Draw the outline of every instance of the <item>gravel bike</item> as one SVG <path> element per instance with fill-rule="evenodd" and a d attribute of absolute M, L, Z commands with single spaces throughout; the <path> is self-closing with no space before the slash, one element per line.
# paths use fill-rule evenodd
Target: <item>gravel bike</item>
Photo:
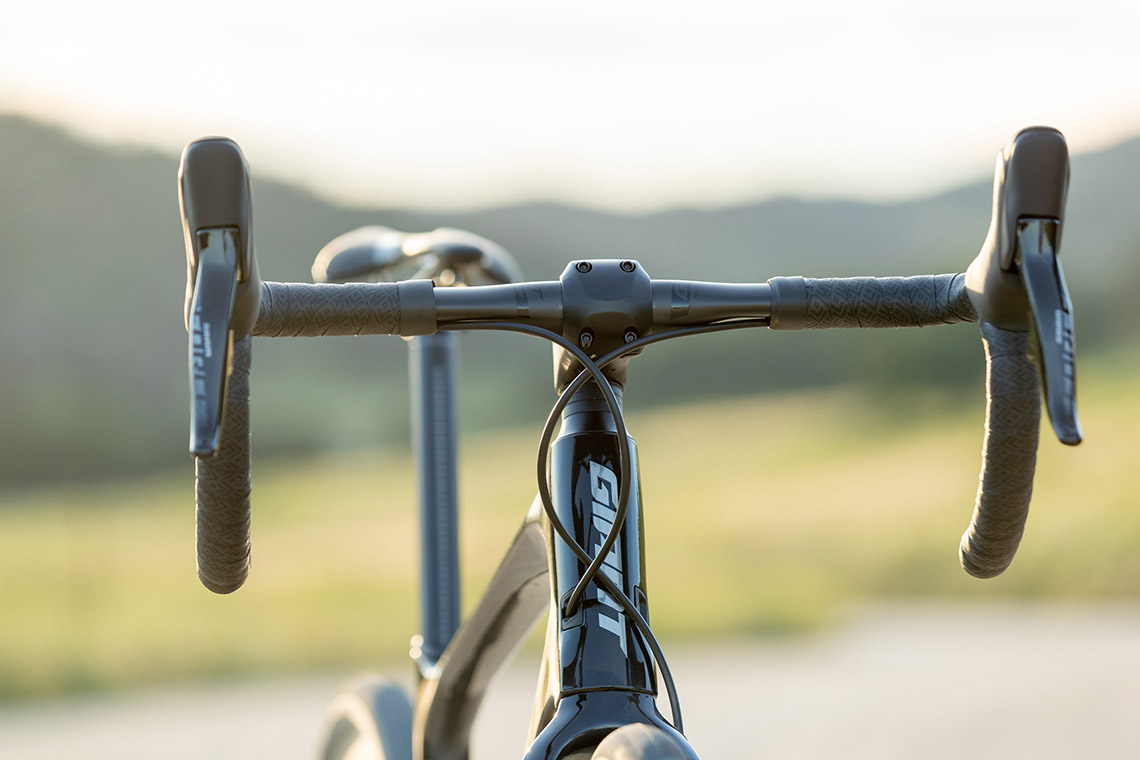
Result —
<path fill-rule="evenodd" d="M 463 623 L 446 586 L 458 578 L 443 556 L 456 547 L 453 531 L 436 544 L 425 538 L 423 557 L 436 571 L 425 582 L 425 630 L 414 657 L 420 675 L 413 699 L 393 684 L 373 680 L 349 685 L 333 703 L 324 756 L 428 760 L 467 759 L 471 726 L 489 683 L 548 608 L 548 627 L 524 760 L 690 760 L 698 756 L 684 735 L 680 699 L 649 621 L 638 453 L 621 414 L 629 362 L 651 344 L 677 337 L 757 327 L 781 330 L 908 327 L 979 321 L 987 362 L 987 405 L 981 477 L 973 515 L 959 547 L 962 567 L 974 577 L 994 577 L 1008 567 L 1021 540 L 1032 489 L 1043 396 L 1056 437 L 1072 446 L 1083 438 L 1076 410 L 1072 307 L 1058 257 L 1069 171 L 1067 145 L 1059 131 L 1038 126 L 1019 132 L 998 157 L 991 224 L 982 249 L 964 273 L 909 277 L 817 279 L 777 276 L 761 284 L 654 280 L 635 259 L 570 261 L 558 280 L 520 283 L 489 251 L 489 241 L 446 230 L 417 236 L 375 229 L 331 246 L 314 267 L 321 280 L 349 280 L 405 258 L 422 262 L 420 276 L 467 276 L 479 262 L 494 284 L 452 288 L 431 279 L 308 284 L 261 281 L 253 248 L 248 167 L 238 145 L 225 138 L 206 138 L 189 143 L 182 156 L 178 182 L 188 264 L 185 316 L 189 337 L 192 451 L 196 464 L 198 573 L 205 586 L 218 593 L 234 592 L 247 578 L 250 557 L 249 382 L 252 337 L 384 334 L 418 338 L 498 329 L 540 337 L 554 344 L 557 400 L 544 425 L 537 456 L 537 496 L 479 603 Z M 671 720 L 657 708 L 659 686 L 666 690 Z M 439 487 L 439 475 L 420 471 L 427 488 Z M 442 461 L 430 445 L 421 459 Z"/>

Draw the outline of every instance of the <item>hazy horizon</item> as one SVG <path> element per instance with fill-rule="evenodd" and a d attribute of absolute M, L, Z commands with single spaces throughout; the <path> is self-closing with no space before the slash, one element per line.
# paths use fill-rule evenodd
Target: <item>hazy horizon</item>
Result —
<path fill-rule="evenodd" d="M 357 205 L 446 209 L 485 208 L 535 199 L 620 211 L 722 206 L 785 195 L 890 200 L 927 195 L 992 172 L 994 156 L 1019 128 L 1044 122 L 1063 130 L 1074 153 L 1089 152 L 1140 134 L 1140 91 L 1132 81 L 1140 64 L 1133 33 L 1140 25 L 1140 7 L 1096 0 L 1071 9 L 1065 3 L 1006 0 L 914 5 L 893 0 L 870 0 L 854 8 L 840 2 L 755 4 L 724 0 L 701 3 L 699 14 L 635 1 L 614 6 L 593 2 L 570 9 L 496 0 L 471 7 L 456 0 L 397 6 L 330 0 L 316 13 L 290 13 L 258 0 L 196 3 L 192 11 L 134 0 L 110 0 L 95 7 L 73 1 L 50 7 L 27 4 L 10 9 L 0 32 L 0 109 L 54 122 L 98 139 L 125 140 L 173 151 L 202 134 L 227 134 L 241 142 L 256 172 L 312 186 L 323 196 Z"/>
<path fill-rule="evenodd" d="M 855 193 L 800 192 L 779 192 L 753 197 L 730 198 L 722 202 L 691 203 L 679 202 L 644 208 L 622 208 L 551 196 L 525 195 L 482 205 L 466 205 L 442 206 L 406 204 L 402 206 L 385 206 L 366 197 L 358 198 L 340 196 L 317 183 L 278 167 L 259 165 L 252 169 L 257 177 L 283 183 L 302 190 L 325 202 L 350 210 L 386 209 L 414 213 L 447 213 L 466 214 L 533 205 L 556 205 L 610 214 L 637 216 L 689 211 L 716 211 L 782 200 L 882 204 L 919 202 L 962 189 L 978 182 L 988 182 L 993 178 L 990 168 L 983 169 L 973 176 L 965 175 L 942 186 L 920 189 L 909 195 L 894 197 L 861 197 Z M 9 117 L 24 119 L 48 129 L 59 130 L 79 142 L 110 151 L 141 151 L 176 157 L 181 149 L 126 137 L 105 136 L 87 133 L 75 125 L 14 111 L 0 111 L 0 118 Z M 1131 142 L 1140 141 L 1140 128 L 1136 133 L 1071 155 L 1077 156 L 1111 150 Z"/>

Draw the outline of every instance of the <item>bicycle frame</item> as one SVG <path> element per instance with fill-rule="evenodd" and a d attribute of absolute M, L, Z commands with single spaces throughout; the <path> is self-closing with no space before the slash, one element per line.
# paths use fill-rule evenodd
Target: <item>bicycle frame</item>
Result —
<path fill-rule="evenodd" d="M 509 661 L 547 608 L 552 608 L 525 760 L 563 757 L 566 753 L 593 747 L 618 726 L 636 722 L 655 724 L 684 742 L 656 708 L 656 675 L 650 654 L 632 622 L 605 592 L 593 585 L 574 614 L 567 619 L 561 612 L 584 567 L 567 547 L 555 538 L 536 498 L 476 608 L 437 658 L 429 658 L 426 647 L 417 659 L 421 680 L 415 702 L 413 749 L 416 760 L 467 760 L 472 725 L 490 682 Z M 569 404 L 562 417 L 562 429 L 553 444 L 549 468 L 554 506 L 563 523 L 571 528 L 579 544 L 596 551 L 614 522 L 617 497 L 617 433 L 598 386 L 588 383 Z M 643 616 L 649 617 L 644 570 L 644 537 L 636 457 L 631 464 L 633 490 L 620 538 L 601 569 L 635 602 Z M 436 434 L 446 437 L 447 421 L 417 412 L 417 421 L 429 423 L 418 437 L 421 442 Z M 434 536 L 424 528 L 424 562 L 441 555 Z M 421 366 L 412 376 L 425 381 Z"/>

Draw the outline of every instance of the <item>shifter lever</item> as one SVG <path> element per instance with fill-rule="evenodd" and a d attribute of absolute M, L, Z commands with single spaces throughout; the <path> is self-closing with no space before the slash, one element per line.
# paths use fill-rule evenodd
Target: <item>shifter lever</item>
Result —
<path fill-rule="evenodd" d="M 197 456 L 212 455 L 217 448 L 224 410 L 225 392 L 232 362 L 233 334 L 229 328 L 236 290 L 237 250 L 239 234 L 234 228 L 215 228 L 198 231 L 195 235 L 195 251 L 197 255 L 197 274 L 193 287 L 189 318 L 190 329 L 189 362 L 191 393 L 191 428 L 190 451 Z"/>
<path fill-rule="evenodd" d="M 1061 224 L 1058 219 L 1020 219 L 1017 229 L 1017 250 L 1015 258 L 1029 300 L 1032 355 L 1038 367 L 1047 409 L 1055 434 L 1062 443 L 1072 445 L 1080 443 L 1083 436 L 1075 405 L 1075 358 L 1073 332 L 1072 306 L 1057 254 Z"/>

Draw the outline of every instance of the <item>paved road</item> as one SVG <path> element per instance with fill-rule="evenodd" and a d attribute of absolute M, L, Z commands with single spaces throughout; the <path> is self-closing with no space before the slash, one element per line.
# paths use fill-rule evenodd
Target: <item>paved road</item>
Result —
<path fill-rule="evenodd" d="M 689 737 L 707 760 L 746 758 L 920 758 L 925 759 L 1088 758 L 1107 760 L 1140 758 L 1140 609 L 924 609 L 876 609 L 847 626 L 817 638 L 773 643 L 736 642 L 666 647 L 681 692 Z M 341 676 L 264 680 L 240 685 L 178 687 L 117 696 L 0 707 L 0 758 L 18 760 L 191 759 L 312 758 L 321 715 Z M 519 758 L 535 681 L 533 668 L 519 666 L 507 672 L 489 697 L 477 731 L 473 760 Z"/>

